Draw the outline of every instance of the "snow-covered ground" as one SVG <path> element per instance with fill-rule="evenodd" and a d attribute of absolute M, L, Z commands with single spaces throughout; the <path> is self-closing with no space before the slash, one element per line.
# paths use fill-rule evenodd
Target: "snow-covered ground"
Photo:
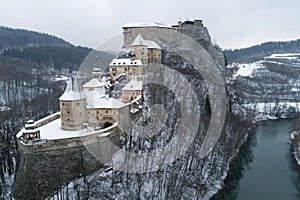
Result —
<path fill-rule="evenodd" d="M 63 130 L 61 127 L 61 118 L 59 118 L 37 128 L 38 129 L 40 130 L 40 139 L 54 140 L 58 139 L 62 139 L 80 137 L 90 135 L 96 133 L 100 134 L 104 136 L 107 134 L 106 132 L 117 125 L 117 123 L 111 126 L 104 129 L 94 131 L 93 128 L 89 127 L 79 130 Z M 52 115 L 51 115 L 40 120 L 34 123 L 38 124 L 42 121 L 47 119 L 45 118 L 53 117 L 51 116 L 58 114 L 56 113 Z M 22 136 L 22 135 L 25 130 L 25 128 L 23 128 L 17 135 L 16 137 L 18 138 Z"/>
<path fill-rule="evenodd" d="M 267 102 L 265 103 L 253 103 L 243 104 L 244 107 L 249 110 L 252 110 L 254 115 L 254 119 L 257 121 L 262 120 L 274 119 L 285 118 L 290 117 L 291 113 L 296 113 L 300 112 L 300 102 Z"/>
<path fill-rule="evenodd" d="M 258 61 L 258 62 L 243 64 L 237 64 L 235 63 L 228 66 L 228 68 L 233 68 L 237 67 L 239 69 L 236 71 L 235 72 L 233 76 L 234 78 L 238 76 L 247 76 L 251 77 L 254 71 L 258 69 L 264 68 L 263 63 L 262 65 L 262 61 Z"/>
<path fill-rule="evenodd" d="M 278 59 L 284 59 L 291 60 L 298 59 L 300 56 L 300 54 L 298 53 L 286 53 L 282 54 L 273 54 L 270 56 L 269 56 L 265 58 Z"/>
<path fill-rule="evenodd" d="M 293 153 L 294 157 L 300 167 L 300 132 L 298 131 L 294 131 L 296 132 L 291 133 L 291 137 L 292 143 Z"/>

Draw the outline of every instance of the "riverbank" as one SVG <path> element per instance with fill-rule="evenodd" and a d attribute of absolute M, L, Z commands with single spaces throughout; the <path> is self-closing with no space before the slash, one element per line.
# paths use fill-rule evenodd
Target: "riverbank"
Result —
<path fill-rule="evenodd" d="M 289 129 L 290 131 L 291 120 L 284 120 L 272 120 L 257 122 L 256 125 L 254 134 L 250 134 L 246 142 L 242 145 L 238 154 L 232 161 L 222 189 L 212 198 L 213 200 L 222 199 L 228 199 L 232 200 L 237 199 L 299 199 L 299 194 L 300 188 L 298 182 L 300 181 L 299 172 L 295 166 L 296 164 L 293 159 L 290 149 L 290 144 Z"/>
<path fill-rule="evenodd" d="M 291 145 L 292 151 L 294 158 L 296 161 L 299 167 L 300 167 L 300 131 L 293 131 L 295 132 L 291 133 L 291 141 L 292 141 Z"/>

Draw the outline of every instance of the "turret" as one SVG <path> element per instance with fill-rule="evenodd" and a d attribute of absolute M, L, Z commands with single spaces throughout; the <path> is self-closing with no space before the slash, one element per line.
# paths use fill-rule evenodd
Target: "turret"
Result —
<path fill-rule="evenodd" d="M 70 78 L 67 84 L 66 90 L 63 94 L 59 99 L 60 103 L 61 119 L 61 128 L 67 130 L 77 130 L 82 129 L 82 125 L 84 122 L 85 118 L 86 96 L 81 87 L 77 79 Z"/>
<path fill-rule="evenodd" d="M 100 82 L 102 79 L 102 72 L 100 68 L 93 68 L 92 75 L 93 78 L 97 78 Z"/>

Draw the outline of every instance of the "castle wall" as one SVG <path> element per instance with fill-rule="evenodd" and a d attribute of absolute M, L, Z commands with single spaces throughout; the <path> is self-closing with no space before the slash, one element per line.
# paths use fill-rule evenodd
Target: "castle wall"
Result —
<path fill-rule="evenodd" d="M 20 140 L 18 143 L 19 149 L 24 153 L 42 152 L 49 153 L 59 154 L 59 150 L 64 149 L 70 148 L 81 147 L 89 145 L 97 144 L 101 143 L 102 147 L 103 148 L 107 148 L 110 153 L 105 156 L 107 156 L 105 160 L 108 160 L 109 158 L 114 152 L 108 140 L 112 140 L 115 142 L 113 143 L 118 143 L 119 137 L 119 133 L 118 126 L 116 125 L 109 129 L 104 132 L 102 131 L 104 130 L 95 131 L 93 134 L 85 136 L 79 137 L 70 138 L 54 140 L 48 140 L 44 143 L 37 144 L 33 145 L 24 145 L 20 143 Z"/>
<path fill-rule="evenodd" d="M 148 63 L 161 63 L 161 50 L 159 49 L 148 49 Z"/>
<path fill-rule="evenodd" d="M 128 27 L 124 28 L 123 29 L 123 48 L 129 48 L 131 44 L 132 44 L 134 40 L 138 35 L 139 34 L 146 40 L 158 40 L 157 30 L 162 27 L 130 27 L 126 28 Z"/>
<path fill-rule="evenodd" d="M 113 124 L 118 121 L 119 111 L 118 109 L 100 108 L 94 108 L 92 109 L 87 109 L 87 115 L 86 119 L 88 124 L 99 126 L 103 126 L 106 122 Z"/>
<path fill-rule="evenodd" d="M 141 76 L 143 73 L 143 66 L 110 66 L 109 68 L 109 72 L 112 79 L 115 80 L 120 77 L 121 74 L 128 74 L 128 76 Z M 126 78 L 129 79 L 129 77 Z"/>

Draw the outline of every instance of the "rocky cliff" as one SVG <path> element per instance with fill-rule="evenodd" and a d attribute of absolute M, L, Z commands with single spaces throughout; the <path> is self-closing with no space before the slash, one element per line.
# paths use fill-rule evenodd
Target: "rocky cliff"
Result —
<path fill-rule="evenodd" d="M 247 136 L 251 123 L 246 117 L 238 114 L 237 110 L 244 110 L 239 103 L 230 76 L 231 72 L 225 67 L 225 60 L 220 48 L 213 45 L 207 30 L 202 24 L 182 25 L 181 32 L 190 36 L 208 52 L 206 56 L 210 55 L 210 58 L 201 57 L 192 59 L 182 57 L 176 52 L 184 52 L 188 55 L 194 55 L 196 50 L 179 46 L 171 42 L 167 44 L 158 36 L 156 41 L 163 47 L 162 60 L 163 66 L 154 66 L 148 77 L 157 75 L 155 83 L 151 83 L 152 79 L 146 79 L 146 85 L 143 94 L 144 103 L 141 117 L 136 122 L 134 127 L 125 131 L 121 139 L 123 146 L 112 162 L 110 168 L 93 173 L 85 179 L 80 179 L 73 181 L 58 191 L 51 199 L 58 199 L 64 196 L 97 199 L 207 199 L 214 195 L 220 188 L 228 170 L 230 161 Z M 207 79 L 207 68 L 203 67 L 201 74 L 192 63 L 198 61 L 200 62 L 207 58 L 207 64 L 214 61 L 221 75 L 227 97 L 218 99 L 216 93 L 210 91 L 220 86 L 210 84 L 212 80 Z M 210 123 L 221 121 L 222 108 L 226 113 L 225 122 L 222 127 L 220 137 L 212 147 L 203 155 L 203 146 L 214 141 L 206 141 L 206 137 L 211 129 Z M 157 150 L 166 148 L 171 144 L 174 138 L 179 138 L 177 145 L 170 148 L 168 154 L 163 151 L 159 154 Z M 156 120 L 150 116 L 153 112 L 160 116 L 160 120 Z M 194 91 L 196 96 L 188 96 L 188 90 Z M 223 107 L 215 107 L 219 102 L 224 100 Z M 190 145 L 178 145 L 184 143 L 187 137 Z M 180 127 L 182 122 L 193 125 Z M 194 137 L 189 137 L 189 133 L 195 131 Z M 194 118 L 189 118 L 193 113 L 197 113 Z M 158 158 L 161 165 L 155 165 Z M 180 93 L 175 94 L 176 87 Z M 217 131 L 210 133 L 217 135 Z M 174 154 L 177 150 L 181 154 Z M 211 140 L 216 139 L 211 136 Z M 171 39 L 183 36 L 177 36 Z M 212 79 L 218 76 L 214 75 Z M 136 155 L 130 158 L 132 154 Z"/>

